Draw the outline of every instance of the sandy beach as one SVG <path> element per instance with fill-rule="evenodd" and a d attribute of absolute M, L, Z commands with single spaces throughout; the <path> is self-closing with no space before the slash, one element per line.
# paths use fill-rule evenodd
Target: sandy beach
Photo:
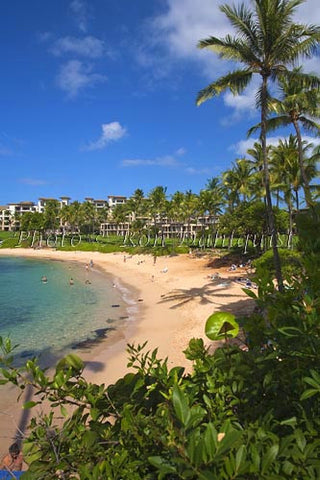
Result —
<path fill-rule="evenodd" d="M 156 263 L 151 255 L 141 255 L 129 256 L 122 253 L 106 254 L 95 252 L 63 252 L 54 250 L 2 249 L 0 255 L 19 256 L 66 261 L 76 261 L 85 264 L 92 260 L 95 268 L 100 268 L 113 277 L 115 287 L 128 291 L 130 300 L 129 309 L 134 305 L 135 314 L 127 328 L 116 332 L 112 337 L 79 353 L 86 363 L 85 375 L 88 380 L 97 383 L 111 384 L 127 372 L 127 362 L 128 356 L 126 349 L 128 343 L 141 344 L 148 340 L 147 350 L 158 348 L 158 357 L 163 358 L 168 357 L 169 368 L 180 364 L 190 371 L 191 365 L 182 353 L 191 338 L 203 338 L 206 345 L 211 346 L 212 342 L 207 339 L 204 333 L 205 322 L 209 315 L 217 311 L 229 311 L 241 315 L 253 310 L 253 302 L 244 293 L 240 284 L 235 281 L 238 277 L 245 277 L 246 273 L 242 268 L 231 272 L 226 267 L 217 269 L 209 265 L 213 259 L 207 256 L 200 257 L 189 255 L 182 255 L 170 257 L 157 257 Z M 1 447 L 0 454 L 3 454 L 14 436 L 18 425 L 22 430 L 28 422 L 28 413 L 21 410 L 21 406 L 15 402 L 16 395 L 13 389 L 1 395 L 0 406 Z M 209 277 L 217 272 L 219 277 L 213 280 Z"/>

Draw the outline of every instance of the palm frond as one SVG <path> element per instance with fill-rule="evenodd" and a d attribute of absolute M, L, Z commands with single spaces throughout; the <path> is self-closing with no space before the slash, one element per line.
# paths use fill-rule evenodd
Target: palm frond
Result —
<path fill-rule="evenodd" d="M 299 119 L 303 126 L 304 130 L 305 130 L 312 133 L 319 135 L 320 131 L 320 124 L 310 119 L 303 116 L 300 116 Z"/>
<path fill-rule="evenodd" d="M 228 89 L 233 93 L 241 93 L 251 80 L 252 74 L 250 70 L 247 69 L 243 70 L 237 70 L 219 78 L 218 80 L 212 83 L 200 91 L 197 96 L 196 103 L 198 105 L 209 99 L 219 95 L 224 91 Z"/>
<path fill-rule="evenodd" d="M 259 62 L 259 58 L 256 57 L 252 48 L 244 41 L 242 39 L 233 37 L 227 34 L 224 39 L 220 39 L 215 37 L 210 37 L 206 39 L 200 40 L 198 44 L 198 48 L 206 48 L 219 55 L 219 57 L 228 60 L 238 61 L 243 62 L 244 58 L 247 64 L 255 64 Z"/>
<path fill-rule="evenodd" d="M 226 15 L 230 22 L 238 33 L 239 37 L 243 38 L 253 51 L 255 50 L 257 45 L 257 39 L 256 35 L 257 31 L 257 25 L 254 19 L 253 12 L 247 9 L 247 8 L 244 4 L 240 4 L 238 7 L 230 6 L 225 4 L 225 5 L 220 6 L 220 10 Z"/>

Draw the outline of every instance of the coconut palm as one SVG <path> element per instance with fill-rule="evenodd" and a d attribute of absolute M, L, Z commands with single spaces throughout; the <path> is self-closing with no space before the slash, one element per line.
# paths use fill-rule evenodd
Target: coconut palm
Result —
<path fill-rule="evenodd" d="M 217 184 L 216 189 L 212 190 L 206 189 L 201 190 L 199 194 L 199 212 L 201 216 L 207 215 L 212 232 L 215 225 L 215 220 L 222 211 L 225 201 L 223 194 L 223 190 L 220 185 Z"/>
<path fill-rule="evenodd" d="M 72 232 L 79 232 L 80 230 L 80 225 L 82 224 L 83 220 L 83 210 L 80 202 L 76 200 L 69 205 L 68 216 L 69 214 L 69 221 Z"/>
<path fill-rule="evenodd" d="M 299 211 L 299 190 L 301 187 L 301 173 L 299 168 L 298 151 L 298 146 L 297 137 L 290 135 L 289 139 L 280 140 L 277 146 L 273 147 L 270 161 L 271 171 L 271 175 L 273 179 L 273 183 L 276 184 L 283 193 L 284 197 L 283 198 L 288 208 L 290 225 L 290 230 L 292 233 L 293 225 L 293 202 L 295 201 L 296 210 Z"/>
<path fill-rule="evenodd" d="M 303 25 L 293 22 L 293 16 L 297 8 L 304 0 L 252 0 L 252 9 L 241 3 L 239 7 L 226 5 L 220 6 L 221 10 L 228 18 L 236 32 L 235 36 L 228 35 L 224 38 L 210 37 L 199 42 L 199 48 L 208 48 L 218 53 L 221 58 L 233 61 L 244 65 L 244 69 L 239 68 L 221 77 L 199 92 L 197 99 L 198 105 L 207 100 L 220 94 L 228 89 L 235 94 L 240 94 L 248 85 L 255 74 L 259 75 L 261 82 L 257 95 L 257 106 L 260 110 L 260 138 L 262 149 L 264 184 L 266 192 L 267 213 L 272 243 L 276 276 L 279 290 L 283 291 L 283 282 L 279 255 L 277 245 L 275 222 L 272 207 L 266 137 L 267 128 L 266 124 L 269 106 L 269 83 L 280 78 L 298 77 L 299 73 L 291 71 L 287 68 L 303 56 L 309 56 L 314 53 L 320 41 L 320 27 Z"/>
<path fill-rule="evenodd" d="M 254 167 L 252 162 L 246 158 L 237 159 L 232 165 L 232 168 L 223 173 L 223 181 L 224 185 L 229 193 L 229 197 L 232 202 L 233 200 L 233 205 L 238 205 L 240 201 L 246 202 L 252 191 L 252 185 L 253 179 L 252 175 Z"/>
<path fill-rule="evenodd" d="M 293 125 L 297 138 L 299 167 L 301 171 L 302 185 L 304 192 L 307 205 L 312 205 L 312 201 L 309 184 L 309 180 L 304 166 L 303 144 L 300 125 L 301 124 L 304 130 L 314 134 L 319 135 L 320 131 L 320 124 L 313 119 L 320 116 L 319 104 L 320 100 L 319 86 L 315 88 L 312 87 L 318 82 L 320 83 L 320 79 L 312 75 L 302 73 L 301 66 L 292 71 L 298 73 L 298 77 L 291 77 L 279 76 L 279 85 L 281 93 L 281 99 L 273 98 L 270 102 L 270 110 L 277 115 L 267 119 L 266 125 L 268 132 L 284 126 Z M 249 130 L 249 135 L 256 131 L 259 126 L 258 124 Z"/>
<path fill-rule="evenodd" d="M 314 147 L 311 155 L 306 157 L 304 161 L 306 175 L 309 182 L 309 186 L 310 190 L 313 194 L 313 198 L 319 198 L 320 191 L 320 187 L 319 183 L 314 184 L 313 182 L 311 185 L 311 181 L 320 177 L 320 172 L 318 167 L 320 160 L 320 146 Z"/>
<path fill-rule="evenodd" d="M 253 169 L 251 177 L 251 192 L 255 200 L 263 200 L 266 204 L 265 197 L 265 193 L 263 173 L 263 161 L 262 148 L 261 143 L 255 142 L 252 148 L 247 149 L 247 154 L 251 157 L 250 160 L 252 163 Z M 269 158 L 272 146 L 268 145 L 266 149 L 268 158 Z"/>
<path fill-rule="evenodd" d="M 166 192 L 167 188 L 162 186 L 157 186 L 151 190 L 148 196 L 148 202 L 147 204 L 148 212 L 153 220 L 155 233 L 156 233 L 157 229 L 157 222 L 163 218 L 166 212 L 167 206 L 166 196 Z"/>
<path fill-rule="evenodd" d="M 80 226 L 85 227 L 89 233 L 90 229 L 92 235 L 97 225 L 99 215 L 96 206 L 90 201 L 86 201 L 81 204 L 82 222 L 84 223 Z"/>
<path fill-rule="evenodd" d="M 130 197 L 126 203 L 128 210 L 131 214 L 132 218 L 132 220 L 135 220 L 143 215 L 145 208 L 145 199 L 143 190 L 138 188 L 134 192 L 132 196 Z"/>
<path fill-rule="evenodd" d="M 183 215 L 182 217 L 185 223 L 187 223 L 187 231 L 190 236 L 191 233 L 191 227 L 190 227 L 192 220 L 196 218 L 197 217 L 199 204 L 198 200 L 198 196 L 195 194 L 190 190 L 189 190 L 185 192 L 183 201 L 182 203 Z"/>
<path fill-rule="evenodd" d="M 184 193 L 180 191 L 176 191 L 171 197 L 171 199 L 169 207 L 169 218 L 173 220 L 174 221 L 181 221 L 181 220 L 183 216 L 183 211 Z"/>

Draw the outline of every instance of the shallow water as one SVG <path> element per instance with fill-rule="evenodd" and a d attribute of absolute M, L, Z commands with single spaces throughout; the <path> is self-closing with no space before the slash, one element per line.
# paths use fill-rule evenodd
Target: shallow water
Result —
<path fill-rule="evenodd" d="M 113 329 L 122 327 L 128 318 L 128 306 L 124 300 L 119 288 L 114 288 L 112 278 L 94 267 L 86 269 L 84 265 L 73 263 L 6 257 L 0 257 L 0 335 L 4 337 L 10 337 L 13 344 L 17 345 L 16 356 L 25 360 L 35 355 L 40 358 L 41 364 L 51 364 L 58 358 L 74 349 L 90 347 L 98 340 L 107 336 L 109 332 Z M 41 281 L 42 275 L 47 277 L 47 284 Z M 74 285 L 69 284 L 71 277 Z"/>

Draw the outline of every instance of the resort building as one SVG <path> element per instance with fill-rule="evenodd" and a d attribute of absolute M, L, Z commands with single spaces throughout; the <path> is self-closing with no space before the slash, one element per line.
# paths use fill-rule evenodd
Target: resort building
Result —
<path fill-rule="evenodd" d="M 86 197 L 85 200 L 87 202 L 92 203 L 97 211 L 98 211 L 105 208 L 109 208 L 109 203 L 107 200 L 95 199 L 90 197 Z"/>
<path fill-rule="evenodd" d="M 48 202 L 50 201 L 54 201 L 54 202 L 58 201 L 60 205 L 60 209 L 61 208 L 66 205 L 69 205 L 70 203 L 70 197 L 64 196 L 59 198 L 61 199 L 59 200 L 58 200 L 54 198 L 50 198 L 40 197 L 38 200 L 37 206 L 37 210 L 39 213 L 43 213 Z"/>
<path fill-rule="evenodd" d="M 110 195 L 108 197 L 108 201 L 109 207 L 111 210 L 111 212 L 113 208 L 118 205 L 122 205 L 126 203 L 127 202 L 127 198 L 126 196 L 122 196 Z"/>
<path fill-rule="evenodd" d="M 5 231 L 11 231 L 12 227 L 12 220 L 10 212 L 8 209 L 8 206 L 0 206 L 0 230 Z"/>
<path fill-rule="evenodd" d="M 138 221 L 147 235 L 156 228 L 158 235 L 162 238 L 190 238 L 201 232 L 211 229 L 218 221 L 217 217 L 206 215 L 199 217 L 190 218 L 188 222 L 178 222 L 157 214 L 155 218 L 145 217 L 139 217 L 135 218 L 134 212 L 130 213 L 125 213 L 122 219 L 116 218 L 113 214 L 115 207 L 126 204 L 127 200 L 127 196 L 113 195 L 109 195 L 106 199 L 95 199 L 92 197 L 86 197 L 84 202 L 88 202 L 94 206 L 96 211 L 100 213 L 109 212 L 104 216 L 100 215 L 100 234 L 104 236 L 113 235 L 120 235 L 125 236 L 131 233 L 133 222 Z M 73 205 L 70 202 L 71 198 L 67 196 L 61 196 L 59 200 L 53 198 L 39 197 L 37 204 L 28 201 L 17 203 L 11 203 L 5 206 L 0 206 L 0 230 L 12 231 L 20 229 L 20 220 L 21 216 L 29 212 L 35 212 L 44 213 L 47 204 L 51 201 L 58 202 L 61 209 L 66 206 Z M 60 228 L 67 228 L 70 226 L 67 219 L 60 219 Z"/>
<path fill-rule="evenodd" d="M 7 225 L 4 226 L 7 228 L 1 228 L 9 231 L 13 230 L 18 230 L 20 226 L 20 222 L 19 220 L 21 216 L 29 212 L 33 213 L 33 212 L 37 211 L 37 207 L 35 203 L 30 201 L 24 201 L 17 203 L 11 203 L 6 206 L 6 211 L 5 216 Z"/>

